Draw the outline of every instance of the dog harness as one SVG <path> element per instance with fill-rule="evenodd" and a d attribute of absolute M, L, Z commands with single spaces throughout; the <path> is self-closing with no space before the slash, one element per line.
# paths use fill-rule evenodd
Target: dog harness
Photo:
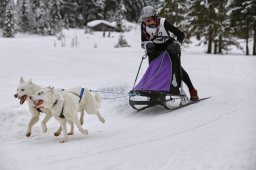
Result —
<path fill-rule="evenodd" d="M 59 116 L 61 118 L 65 118 L 64 113 L 63 115 L 64 107 L 64 103 L 61 111 L 61 112 Z M 56 101 L 54 103 L 52 107 L 54 107 L 57 103 L 58 99 L 56 99 Z"/>
<path fill-rule="evenodd" d="M 79 95 L 75 93 L 69 92 L 79 97 L 79 104 L 81 100 L 84 92 L 84 88 L 81 88 L 80 93 L 80 95 Z M 64 113 L 63 115 L 64 109 L 64 103 L 61 111 L 61 112 L 59 116 L 61 118 L 65 118 Z M 57 103 L 58 100 L 56 100 L 53 105 L 52 107 L 54 107 Z"/>
<path fill-rule="evenodd" d="M 39 108 L 35 108 L 39 113 L 43 111 Z"/>
<path fill-rule="evenodd" d="M 64 107 L 64 103 L 59 117 L 61 118 L 65 118 L 65 117 L 63 113 Z"/>
<path fill-rule="evenodd" d="M 81 100 L 84 92 L 84 88 L 81 88 L 80 93 L 80 95 L 76 94 L 77 93 L 69 92 L 79 97 L 79 104 Z M 64 103 L 61 111 L 61 112 L 59 116 L 61 118 L 65 118 L 64 113 L 63 115 L 64 109 Z M 57 103 L 58 99 L 54 102 L 54 103 L 52 107 L 54 107 Z M 64 90 L 63 88 L 62 91 Z"/>
<path fill-rule="evenodd" d="M 81 88 L 80 93 L 79 95 L 75 93 L 71 92 L 69 92 L 77 96 L 78 98 L 79 96 L 79 104 L 81 100 L 84 92 L 84 88 Z"/>

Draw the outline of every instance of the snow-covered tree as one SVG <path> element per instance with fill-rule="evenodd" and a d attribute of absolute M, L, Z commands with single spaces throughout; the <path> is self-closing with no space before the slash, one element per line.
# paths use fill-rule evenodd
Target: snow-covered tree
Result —
<path fill-rule="evenodd" d="M 165 0 L 163 4 L 161 6 L 161 10 L 159 14 L 160 16 L 164 17 L 172 24 L 176 26 L 181 27 L 182 21 L 184 21 L 184 20 L 186 16 L 187 10 L 188 9 L 187 4 L 187 0 Z"/>
<path fill-rule="evenodd" d="M 39 24 L 40 14 L 40 10 L 41 2 L 43 1 L 37 0 L 32 0 L 30 1 L 31 5 L 31 12 L 34 14 L 32 18 L 33 25 L 32 23 L 33 31 L 35 33 L 37 33 L 41 32 L 39 30 L 39 26 L 38 22 Z"/>
<path fill-rule="evenodd" d="M 18 12 L 19 15 L 18 24 L 19 31 L 24 32 L 30 31 L 31 30 L 30 27 L 29 12 L 30 8 L 29 4 L 30 5 L 28 0 L 20 0 L 20 4 L 19 4 L 20 6 L 18 8 L 19 11 Z"/>
<path fill-rule="evenodd" d="M 15 31 L 14 16 L 12 6 L 8 6 L 6 12 L 4 23 L 3 32 L 3 37 L 14 37 Z"/>
<path fill-rule="evenodd" d="M 189 8 L 187 21 L 188 25 L 187 24 L 188 32 L 192 33 L 190 34 L 192 35 L 196 35 L 198 39 L 200 39 L 204 36 L 207 41 L 208 45 L 208 48 L 207 53 L 211 53 L 212 51 L 213 34 L 213 30 L 214 22 L 213 24 L 214 18 L 213 20 L 214 15 L 212 14 L 213 8 L 207 8 L 207 4 L 203 1 L 205 0 L 193 0 L 189 2 Z"/>
<path fill-rule="evenodd" d="M 61 31 L 63 26 L 62 19 L 60 13 L 59 0 L 51 0 L 51 3 L 49 5 L 50 9 L 49 13 L 50 21 L 50 30 L 49 34 L 51 35 L 55 35 Z"/>
<path fill-rule="evenodd" d="M 4 24 L 5 15 L 6 7 L 9 1 L 10 0 L 1 0 L 0 3 L 0 28 L 3 28 Z"/>
<path fill-rule="evenodd" d="M 144 0 L 132 0 L 134 1 L 127 0 L 123 0 L 124 6 L 125 7 L 124 11 L 123 11 L 127 20 L 130 21 L 138 22 L 138 20 L 139 20 L 142 8 L 147 5 Z"/>
<path fill-rule="evenodd" d="M 96 0 L 77 0 L 77 1 L 79 5 L 77 12 L 82 14 L 84 19 L 85 19 L 85 24 L 87 24 L 87 22 L 97 19 L 102 19 L 103 17 L 101 10 L 101 2 L 99 2 Z"/>
<path fill-rule="evenodd" d="M 161 5 L 160 0 L 144 0 L 145 5 L 150 5 L 154 7 L 157 7 Z M 166 1 L 166 0 L 165 0 Z M 168 1 L 168 0 L 167 1 Z"/>
<path fill-rule="evenodd" d="M 250 14 L 250 10 L 246 10 L 245 6 L 246 6 L 247 3 L 244 3 L 247 1 L 235 0 L 229 0 L 228 4 L 227 6 L 229 10 L 228 15 L 230 15 L 230 21 L 231 19 L 230 27 L 233 29 L 231 30 L 233 34 L 234 35 L 240 38 L 244 38 L 246 42 L 246 55 L 249 55 L 249 46 L 250 30 L 251 30 L 250 28 L 252 24 L 251 19 L 251 17 L 256 17 L 251 15 Z"/>
<path fill-rule="evenodd" d="M 76 22 L 80 21 L 79 18 L 79 12 L 77 11 L 78 9 L 78 3 L 74 0 L 64 0 L 61 2 L 60 9 L 60 13 L 62 17 L 63 18 L 65 27 L 67 28 L 71 27 L 72 28 L 77 27 L 75 26 L 80 25 Z"/>
<path fill-rule="evenodd" d="M 181 30 L 188 36 L 185 37 L 190 37 L 187 35 L 190 35 L 190 32 L 187 32 L 187 24 L 185 21 L 187 20 L 185 20 L 187 16 L 186 14 L 188 10 L 188 5 L 187 0 L 166 0 L 161 4 L 160 9 L 159 16 L 164 17 L 173 25 L 177 27 Z"/>
<path fill-rule="evenodd" d="M 246 14 L 247 19 L 249 22 L 249 28 L 252 32 L 253 30 L 253 47 L 252 54 L 255 55 L 256 55 L 256 1 L 254 0 L 245 0 L 247 1 L 243 2 L 242 7 L 243 5 L 243 10 L 241 12 L 244 14 Z"/>
<path fill-rule="evenodd" d="M 103 0 L 101 4 L 102 8 L 102 11 L 103 19 L 108 20 L 114 20 L 119 9 L 117 8 L 121 6 L 118 5 L 122 2 L 119 0 Z"/>
<path fill-rule="evenodd" d="M 187 29 L 188 28 L 187 32 L 201 40 L 208 45 L 207 53 L 211 53 L 214 52 L 215 54 L 219 53 L 223 53 L 223 50 L 228 49 L 228 45 L 239 45 L 231 38 L 230 29 L 230 18 L 226 15 L 227 11 L 226 6 L 228 0 L 193 0 L 189 1 L 188 12 L 185 16 L 186 16 L 185 21 Z"/>

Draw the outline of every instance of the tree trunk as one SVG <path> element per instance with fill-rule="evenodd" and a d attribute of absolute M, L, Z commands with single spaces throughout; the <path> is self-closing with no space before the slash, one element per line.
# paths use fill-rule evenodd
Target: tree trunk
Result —
<path fill-rule="evenodd" d="M 253 25 L 255 25 L 254 28 L 254 35 L 253 48 L 253 55 L 256 55 L 256 23 Z"/>
<path fill-rule="evenodd" d="M 249 55 L 249 36 L 247 36 L 246 39 L 246 55 Z M 248 34 L 248 33 L 247 32 L 247 34 Z"/>
<path fill-rule="evenodd" d="M 217 49 L 218 43 L 217 45 L 217 40 L 214 40 L 214 54 L 217 54 Z"/>
<path fill-rule="evenodd" d="M 219 39 L 219 41 L 218 46 L 219 44 L 219 49 L 218 53 L 221 54 L 222 54 L 222 47 L 223 49 L 222 42 L 223 44 L 222 40 L 222 36 L 220 34 Z"/>
<path fill-rule="evenodd" d="M 210 54 L 211 54 L 212 50 L 212 31 L 210 28 L 208 35 L 208 48 L 207 53 Z"/>
<path fill-rule="evenodd" d="M 246 36 L 246 55 L 249 55 L 249 22 L 247 19 L 247 23 Z"/>

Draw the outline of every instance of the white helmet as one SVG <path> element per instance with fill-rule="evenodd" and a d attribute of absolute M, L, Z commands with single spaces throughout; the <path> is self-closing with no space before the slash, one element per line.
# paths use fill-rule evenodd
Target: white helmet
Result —
<path fill-rule="evenodd" d="M 141 12 L 141 18 L 143 19 L 153 16 L 157 15 L 156 14 L 154 7 L 150 6 L 147 6 L 143 8 Z"/>

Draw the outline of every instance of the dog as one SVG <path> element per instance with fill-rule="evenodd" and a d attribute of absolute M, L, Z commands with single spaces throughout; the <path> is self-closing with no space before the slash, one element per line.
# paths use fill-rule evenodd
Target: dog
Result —
<path fill-rule="evenodd" d="M 26 101 L 27 101 L 29 109 L 31 113 L 31 118 L 27 125 L 26 136 L 28 137 L 31 135 L 32 127 L 34 124 L 38 122 L 39 118 L 40 112 L 42 112 L 46 114 L 44 118 L 41 123 L 41 126 L 44 133 L 47 132 L 47 128 L 46 124 L 48 121 L 52 116 L 52 115 L 49 109 L 43 108 L 39 109 L 35 108 L 35 105 L 33 101 L 31 101 L 30 96 L 35 95 L 38 90 L 42 88 L 42 87 L 36 84 L 30 79 L 26 82 L 21 76 L 20 81 L 17 90 L 17 91 L 14 95 L 14 97 L 19 99 L 21 105 Z M 103 123 L 105 122 L 104 118 L 101 115 L 98 110 L 100 105 L 100 99 L 98 95 L 93 96 L 88 89 L 85 88 L 83 93 L 84 94 L 80 94 L 82 88 L 80 87 L 75 87 L 67 90 L 71 93 L 79 94 L 80 101 L 79 104 L 79 110 L 78 110 L 81 114 L 80 119 L 80 123 L 83 124 L 84 118 L 84 111 L 85 111 L 89 114 L 94 114 L 98 116 L 99 120 Z M 60 134 L 62 130 L 60 126 L 59 129 L 53 134 L 56 136 L 60 135 Z M 69 133 L 71 136 L 73 133 L 73 129 L 71 124 L 71 129 Z"/>
<path fill-rule="evenodd" d="M 74 94 L 67 91 L 65 91 L 61 92 L 53 88 L 49 87 L 47 88 L 43 88 L 39 90 L 36 94 L 31 96 L 30 98 L 35 104 L 37 109 L 45 108 L 50 110 L 53 116 L 60 124 L 61 128 L 62 128 L 64 137 L 60 142 L 61 143 L 67 142 L 68 138 L 67 130 L 66 125 L 66 121 L 69 121 L 74 123 L 82 134 L 88 134 L 88 131 L 85 129 L 83 129 L 80 123 L 78 118 L 77 111 L 79 108 L 79 103 L 80 99 Z"/>

